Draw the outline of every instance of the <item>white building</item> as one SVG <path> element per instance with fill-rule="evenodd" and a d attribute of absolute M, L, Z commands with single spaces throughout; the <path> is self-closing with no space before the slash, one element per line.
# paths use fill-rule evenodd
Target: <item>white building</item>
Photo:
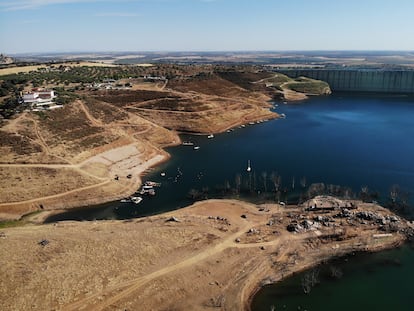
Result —
<path fill-rule="evenodd" d="M 54 105 L 53 100 L 56 96 L 53 90 L 35 90 L 32 92 L 27 93 L 22 96 L 24 103 L 28 104 L 32 106 L 32 108 L 41 107 L 46 108 L 49 106 Z"/>

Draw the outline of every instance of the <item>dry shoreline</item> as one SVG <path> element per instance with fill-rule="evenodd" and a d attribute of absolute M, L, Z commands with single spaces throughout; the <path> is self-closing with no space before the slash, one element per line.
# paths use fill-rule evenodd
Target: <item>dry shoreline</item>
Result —
<path fill-rule="evenodd" d="M 200 202 L 182 209 L 154 216 L 126 221 L 65 222 L 2 229 L 0 244 L 0 261 L 4 263 L 0 268 L 3 277 L 0 281 L 0 297 L 5 308 L 16 309 L 103 310 L 121 309 L 134 310 L 210 310 L 214 307 L 230 310 L 249 310 L 251 299 L 261 286 L 278 281 L 327 259 L 355 251 L 374 251 L 397 246 L 405 240 L 405 231 L 413 226 L 378 205 L 358 202 L 358 208 L 344 218 L 332 218 L 340 209 L 331 212 L 305 211 L 303 207 L 293 206 L 283 207 L 276 204 L 255 205 L 235 200 L 210 200 Z M 368 213 L 385 220 L 385 230 L 398 230 L 382 237 L 384 230 L 376 221 L 362 221 L 358 213 Z M 313 224 L 307 229 L 292 233 L 286 229 L 289 224 L 307 219 Z M 330 218 L 335 226 L 323 226 L 324 219 L 317 216 Z M 11 247 L 14 252 L 7 252 Z"/>
<path fill-rule="evenodd" d="M 363 253 L 361 252 L 369 253 L 373 253 L 400 247 L 404 244 L 404 239 L 400 239 L 392 242 L 388 244 L 384 244 L 378 247 L 378 246 L 366 249 L 351 249 L 345 250 L 341 253 L 329 254 L 324 254 L 326 255 L 319 258 L 314 258 L 312 262 L 308 262 L 307 264 L 300 267 L 299 269 L 290 271 L 286 274 L 280 275 L 270 276 L 266 283 L 261 282 L 258 286 L 251 291 L 250 294 L 243 304 L 244 311 L 251 311 L 251 306 L 255 295 L 265 286 L 282 282 L 287 279 L 295 275 L 318 266 L 328 261 L 341 258 L 353 253 L 356 252 Z"/>
<path fill-rule="evenodd" d="M 130 163 L 128 167 L 124 168 L 120 165 L 128 159 L 121 158 L 108 166 L 108 177 L 104 182 L 81 189 L 76 189 L 67 192 L 49 196 L 36 198 L 30 200 L 10 203 L 0 203 L 0 219 L 6 220 L 11 219 L 19 219 L 25 215 L 37 211 L 42 212 L 32 219 L 38 221 L 47 217 L 48 211 L 55 213 L 55 210 L 66 210 L 72 208 L 95 205 L 118 200 L 132 194 L 139 188 L 142 183 L 141 177 L 144 172 L 168 160 L 170 156 L 168 153 L 162 150 L 141 163 L 139 158 Z M 99 154 L 83 162 L 85 167 L 94 165 L 99 162 Z M 120 176 L 121 181 L 119 183 L 113 179 L 116 176 Z M 124 178 L 128 174 L 132 175 L 131 179 Z M 116 149 L 109 151 L 116 153 Z"/>
<path fill-rule="evenodd" d="M 113 148 L 91 156 L 79 164 L 73 165 L 62 164 L 62 167 L 73 167 L 93 176 L 100 176 L 100 180 L 95 184 L 87 187 L 77 188 L 61 193 L 37 197 L 32 199 L 14 202 L 0 202 L 0 220 L 11 220 L 20 219 L 25 216 L 34 212 L 38 212 L 35 217 L 29 216 L 26 220 L 38 222 L 59 211 L 64 211 L 71 208 L 86 207 L 118 200 L 133 194 L 142 184 L 142 175 L 148 170 L 165 162 L 170 158 L 170 154 L 163 149 L 166 147 L 181 145 L 181 141 L 175 131 L 174 133 L 174 142 L 157 147 L 153 146 L 146 146 L 142 147 L 139 143 L 134 143 Z M 255 116 L 240 120 L 223 128 L 216 128 L 211 134 L 222 133 L 231 128 L 235 128 L 248 122 L 254 122 L 259 121 L 266 117 L 270 119 L 279 117 L 274 113 L 270 112 L 265 116 L 261 115 Z M 59 167 L 60 164 L 38 164 L 42 167 Z M 102 168 L 96 165 L 106 166 L 104 175 L 101 176 L 99 172 Z M 24 164 L 18 165 L 11 164 L 8 166 L 13 166 L 28 167 Z M 114 181 L 115 176 L 120 176 L 120 180 Z M 124 178 L 129 174 L 133 176 L 129 179 Z M 127 150 L 135 147 L 135 151 Z M 3 164 L 6 168 L 9 164 Z M 207 135 L 199 133 L 197 135 Z M 143 153 L 139 149 L 144 149 Z"/>

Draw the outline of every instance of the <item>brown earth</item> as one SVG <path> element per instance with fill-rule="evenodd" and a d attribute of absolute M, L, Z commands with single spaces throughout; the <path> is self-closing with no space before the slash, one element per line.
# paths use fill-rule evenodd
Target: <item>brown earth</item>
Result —
<path fill-rule="evenodd" d="M 341 210 L 305 212 L 304 207 L 291 206 L 285 207 L 274 204 L 256 206 L 238 201 L 226 200 L 211 200 L 197 203 L 192 206 L 162 215 L 126 221 L 66 222 L 44 225 L 28 225 L 23 227 L 2 229 L 0 233 L 0 299 L 4 310 L 209 310 L 216 308 L 223 310 L 248 310 L 250 299 L 256 290 L 265 284 L 277 281 L 293 273 L 315 265 L 327 259 L 354 251 L 373 251 L 398 245 L 405 239 L 401 232 L 407 228 L 407 223 L 380 206 L 353 201 L 358 207 L 349 218 L 332 218 Z M 355 216 L 360 211 L 370 212 L 385 218 L 395 217 L 393 225 L 381 226 L 375 221 L 363 221 Z M 290 233 L 286 229 L 291 222 L 306 220 L 319 226 L 296 233 Z M 341 206 L 349 205 L 348 201 L 334 200 Z M 329 218 L 329 226 L 323 224 L 318 219 Z M 326 202 L 331 202 L 330 198 L 321 198 Z"/>
<path fill-rule="evenodd" d="M 35 211 L 76 207 L 116 200 L 132 194 L 140 185 L 140 175 L 150 167 L 168 158 L 168 154 L 163 151 L 163 147 L 181 143 L 176 131 L 205 134 L 218 133 L 246 123 L 278 118 L 278 114 L 271 111 L 269 101 L 281 92 L 275 87 L 281 83 L 293 83 L 287 78 L 279 79 L 277 74 L 266 72 L 253 67 L 232 70 L 207 66 L 184 66 L 178 76 L 152 83 L 145 82 L 129 90 L 119 90 L 79 91 L 78 95 L 82 98 L 62 108 L 37 114 L 26 112 L 7 122 L 0 130 L 0 178 L 6 181 L 0 193 L 0 220 L 18 218 L 24 214 Z M 295 81 L 296 89 L 303 83 L 315 83 L 308 80 Z M 291 90 L 295 94 L 303 94 Z M 132 178 L 126 178 L 131 173 Z"/>
<path fill-rule="evenodd" d="M 14 219 L 33 211 L 68 208 L 101 203 L 122 198 L 131 194 L 140 186 L 140 175 L 152 166 L 168 158 L 168 154 L 161 149 L 167 145 L 178 144 L 180 140 L 176 134 L 138 116 L 118 109 L 105 103 L 97 101 L 83 101 L 79 100 L 60 109 L 38 115 L 24 112 L 1 129 L 4 134 L 0 148 L 0 178 L 6 181 L 0 192 L 0 219 Z M 126 178 L 130 173 L 133 178 Z"/>

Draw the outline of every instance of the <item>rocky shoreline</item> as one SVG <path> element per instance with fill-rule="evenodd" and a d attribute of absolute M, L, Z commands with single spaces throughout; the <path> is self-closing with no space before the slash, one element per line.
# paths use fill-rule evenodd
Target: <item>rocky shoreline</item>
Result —
<path fill-rule="evenodd" d="M 72 310 L 93 308 L 99 310 L 106 310 L 115 306 L 119 309 L 174 310 L 208 310 L 215 306 L 229 310 L 249 310 L 252 297 L 263 285 L 280 281 L 290 275 L 314 266 L 323 261 L 357 251 L 376 251 L 401 245 L 412 232 L 413 225 L 376 204 L 334 199 L 342 205 L 331 210 L 310 210 L 305 206 L 283 206 L 276 204 L 255 205 L 233 200 L 216 200 L 202 201 L 182 209 L 150 217 L 120 221 L 74 222 L 68 221 L 44 225 L 31 225 L 1 229 L 0 259 L 4 264 L 1 271 L 4 276 L 0 293 L 0 298 L 6 308 L 25 309 L 30 306 L 33 310 L 53 309 Z M 288 229 L 292 223 L 298 223 L 303 227 L 290 233 Z M 332 202 L 332 197 L 320 197 L 319 201 Z M 352 203 L 356 208 L 348 212 L 344 208 Z M 22 277 L 28 273 L 31 277 L 22 283 Z M 7 252 L 11 247 L 15 251 Z"/>

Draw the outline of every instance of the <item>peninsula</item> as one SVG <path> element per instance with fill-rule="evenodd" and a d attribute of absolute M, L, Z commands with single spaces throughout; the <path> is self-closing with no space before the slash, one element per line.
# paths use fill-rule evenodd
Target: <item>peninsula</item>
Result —
<path fill-rule="evenodd" d="M 271 99 L 301 100 L 308 95 L 330 94 L 330 89 L 326 83 L 302 77 L 294 80 L 284 75 L 267 71 L 258 66 L 190 65 L 119 65 L 84 62 L 66 62 L 18 67 L 13 66 L 0 69 L 0 77 L 3 96 L 0 111 L 3 117 L 0 132 L 0 179 L 7 181 L 0 191 L 0 219 L 17 219 L 26 213 L 91 205 L 120 199 L 135 192 L 141 184 L 140 175 L 152 166 L 168 159 L 169 155 L 162 148 L 180 143 L 179 132 L 209 134 L 222 132 L 242 124 L 268 119 L 278 118 L 278 114 L 269 110 Z M 43 93 L 57 98 L 42 98 Z"/>
<path fill-rule="evenodd" d="M 357 251 L 375 251 L 400 245 L 412 231 L 412 225 L 389 211 L 375 204 L 320 196 L 299 206 L 283 206 L 276 204 L 255 205 L 233 200 L 214 200 L 198 202 L 192 206 L 161 215 L 124 221 L 72 222 L 68 221 L 45 225 L 31 225 L 0 230 L 0 243 L 1 278 L 0 295 L 3 308 L 25 310 L 115 310 L 210 310 L 214 308 L 222 310 L 249 310 L 250 299 L 257 289 L 266 284 L 276 282 L 294 273 L 316 265 L 331 258 Z"/>

